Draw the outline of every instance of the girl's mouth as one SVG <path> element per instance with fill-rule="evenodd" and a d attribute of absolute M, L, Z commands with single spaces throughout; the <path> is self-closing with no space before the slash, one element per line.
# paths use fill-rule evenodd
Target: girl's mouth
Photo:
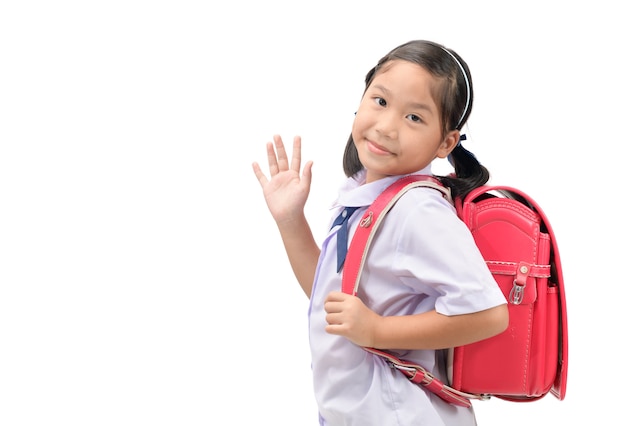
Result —
<path fill-rule="evenodd" d="M 389 150 L 382 146 L 370 140 L 366 140 L 367 146 L 370 152 L 380 155 L 388 155 L 392 154 Z"/>

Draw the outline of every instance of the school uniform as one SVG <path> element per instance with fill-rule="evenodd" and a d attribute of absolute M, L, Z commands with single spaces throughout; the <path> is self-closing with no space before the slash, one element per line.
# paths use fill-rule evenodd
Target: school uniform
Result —
<path fill-rule="evenodd" d="M 445 315 L 459 315 L 488 309 L 506 302 L 478 250 L 468 229 L 457 217 L 454 209 L 436 189 L 416 188 L 402 196 L 384 219 L 371 246 L 361 277 L 358 295 L 368 307 L 383 316 L 409 315 L 434 310 Z M 380 358 L 364 350 L 343 337 L 325 333 L 324 300 L 329 291 L 341 291 L 341 272 L 337 273 L 336 256 L 336 226 L 330 230 L 321 247 L 309 308 L 309 333 L 312 361 L 314 392 L 319 407 L 320 425 L 329 426 L 413 426 L 476 425 L 473 410 L 449 404 L 412 382 Z M 354 233 L 355 227 L 365 210 L 384 189 L 401 176 L 389 177 L 364 185 L 364 171 L 349 179 L 340 187 L 338 198 L 333 208 L 331 224 L 347 205 L 361 207 L 349 220 L 349 240 Z M 446 367 L 437 362 L 437 350 L 390 350 L 397 357 L 416 362 L 434 373 Z M 418 174 L 432 174 L 429 166 Z"/>

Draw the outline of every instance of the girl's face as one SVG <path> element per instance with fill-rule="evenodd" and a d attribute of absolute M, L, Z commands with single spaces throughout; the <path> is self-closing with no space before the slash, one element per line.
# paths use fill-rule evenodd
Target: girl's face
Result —
<path fill-rule="evenodd" d="M 353 123 L 352 136 L 361 162 L 366 170 L 366 182 L 370 182 L 392 175 L 400 175 L 412 173 L 423 169 L 437 157 L 444 158 L 452 151 L 459 139 L 459 130 L 453 130 L 442 136 L 439 109 L 432 95 L 432 89 L 437 83 L 433 76 L 421 66 L 402 60 L 395 60 L 387 63 L 375 76 L 363 97 Z"/>

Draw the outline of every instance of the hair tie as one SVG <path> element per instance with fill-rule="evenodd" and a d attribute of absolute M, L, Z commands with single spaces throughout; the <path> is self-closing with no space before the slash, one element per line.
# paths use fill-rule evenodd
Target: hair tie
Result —
<path fill-rule="evenodd" d="M 459 148 L 460 148 L 464 150 L 466 149 L 462 147 L 461 142 L 467 140 L 467 138 L 466 134 L 461 134 L 459 140 L 459 141 L 453 150 Z M 452 151 L 447 157 L 448 162 L 454 167 L 454 162 L 452 156 Z"/>

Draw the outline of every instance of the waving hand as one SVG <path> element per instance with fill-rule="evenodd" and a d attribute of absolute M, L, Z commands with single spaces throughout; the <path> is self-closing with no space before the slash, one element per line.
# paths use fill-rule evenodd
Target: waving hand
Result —
<path fill-rule="evenodd" d="M 266 203 L 278 227 L 293 271 L 299 283 L 306 295 L 310 297 L 317 262 L 320 252 L 304 214 L 304 207 L 310 191 L 312 162 L 307 162 L 301 172 L 301 137 L 295 136 L 293 143 L 293 151 L 290 165 L 281 136 L 275 135 L 273 143 L 267 143 L 267 153 L 270 176 L 269 180 L 262 171 L 258 163 L 252 163 L 253 170 L 262 188 Z"/>
<path fill-rule="evenodd" d="M 302 215 L 304 207 L 310 191 L 312 162 L 310 161 L 305 164 L 301 174 L 301 137 L 295 136 L 293 143 L 293 150 L 290 164 L 282 139 L 279 135 L 275 135 L 272 142 L 267 142 L 267 153 L 270 176 L 269 180 L 262 171 L 258 163 L 253 163 L 253 170 L 262 188 L 266 203 L 274 219 L 278 224 L 291 221 Z"/>

